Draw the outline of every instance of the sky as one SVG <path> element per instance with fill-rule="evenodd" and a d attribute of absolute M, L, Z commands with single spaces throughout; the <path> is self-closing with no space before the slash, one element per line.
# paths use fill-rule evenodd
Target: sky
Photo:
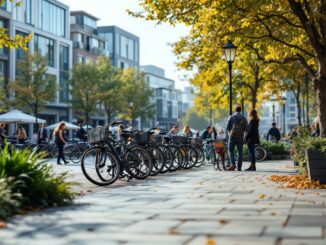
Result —
<path fill-rule="evenodd" d="M 176 68 L 177 57 L 173 54 L 172 47 L 168 44 L 178 41 L 181 36 L 187 35 L 189 29 L 185 26 L 179 25 L 175 27 L 167 24 L 162 24 L 158 25 L 154 22 L 147 21 L 130 16 L 126 13 L 126 9 L 135 10 L 139 10 L 138 0 L 59 0 L 69 6 L 71 11 L 78 10 L 83 10 L 99 18 L 98 25 L 115 25 L 140 37 L 140 65 L 155 65 L 165 69 L 166 77 L 176 81 L 176 88 L 182 89 L 190 84 L 184 79 L 184 75 L 189 74 L 184 71 L 181 71 Z"/>

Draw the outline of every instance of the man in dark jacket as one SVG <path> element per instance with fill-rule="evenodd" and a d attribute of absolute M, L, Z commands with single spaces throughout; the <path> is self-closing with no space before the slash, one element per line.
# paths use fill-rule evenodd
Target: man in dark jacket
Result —
<path fill-rule="evenodd" d="M 206 139 L 211 138 L 212 127 L 210 126 L 208 126 L 201 136 L 201 139 L 204 140 Z"/>
<path fill-rule="evenodd" d="M 76 137 L 80 139 L 82 141 L 86 141 L 86 132 L 84 128 L 83 129 L 83 124 L 81 123 L 79 124 L 80 128 L 79 128 L 76 133 Z"/>
<path fill-rule="evenodd" d="M 230 171 L 234 171 L 236 169 L 236 165 L 235 161 L 234 152 L 235 147 L 237 147 L 238 155 L 238 162 L 237 171 L 241 171 L 242 166 L 243 150 L 244 138 L 244 134 L 247 128 L 248 124 L 247 119 L 243 116 L 241 114 L 242 108 L 238 105 L 234 114 L 228 118 L 227 127 L 229 138 L 228 146 L 229 150 L 229 154 L 230 162 L 231 166 L 226 170 Z"/>
<path fill-rule="evenodd" d="M 267 142 L 269 140 L 278 142 L 281 138 L 281 135 L 279 130 L 276 126 L 276 123 L 274 122 L 273 121 L 272 126 L 269 130 L 266 138 Z"/>
<path fill-rule="evenodd" d="M 45 128 L 45 124 L 41 124 L 39 129 L 38 131 L 38 135 L 37 140 L 38 138 L 38 144 L 45 144 L 47 142 L 48 138 L 48 133 L 46 129 Z"/>

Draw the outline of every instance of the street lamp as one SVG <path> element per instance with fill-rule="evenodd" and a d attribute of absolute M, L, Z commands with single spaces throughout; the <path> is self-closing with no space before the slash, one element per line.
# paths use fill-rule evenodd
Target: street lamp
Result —
<path fill-rule="evenodd" d="M 287 98 L 286 97 L 282 97 L 283 105 L 283 135 L 286 136 L 286 102 Z"/>
<path fill-rule="evenodd" d="M 133 102 L 129 102 L 129 107 L 131 111 L 131 116 L 132 120 L 131 123 L 133 125 L 131 125 L 133 129 L 134 125 L 134 120 L 133 116 L 134 118 L 133 113 L 133 109 L 134 103 Z"/>
<path fill-rule="evenodd" d="M 225 58 L 228 64 L 229 72 L 229 82 L 230 94 L 229 98 L 230 108 L 230 116 L 231 116 L 233 111 L 232 108 L 232 65 L 235 59 L 237 47 L 229 40 L 228 42 L 223 48 Z"/>

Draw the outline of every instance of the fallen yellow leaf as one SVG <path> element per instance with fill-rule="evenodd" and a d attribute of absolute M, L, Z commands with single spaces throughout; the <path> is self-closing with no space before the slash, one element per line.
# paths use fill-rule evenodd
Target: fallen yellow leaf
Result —
<path fill-rule="evenodd" d="M 265 194 L 261 194 L 260 196 L 259 194 L 259 199 L 263 199 L 267 196 Z"/>
<path fill-rule="evenodd" d="M 216 244 L 215 240 L 209 239 L 206 241 L 206 245 L 216 245 Z"/>
<path fill-rule="evenodd" d="M 2 221 L 0 221 L 0 229 L 5 228 L 6 228 L 6 223 Z"/>

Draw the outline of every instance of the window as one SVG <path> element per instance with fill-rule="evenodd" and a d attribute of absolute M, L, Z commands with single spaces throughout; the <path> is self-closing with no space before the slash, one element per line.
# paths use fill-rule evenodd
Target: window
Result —
<path fill-rule="evenodd" d="M 5 61 L 0 60 L 0 87 L 1 89 L 5 87 L 4 86 L 6 82 L 5 83 L 7 76 L 7 62 Z"/>
<path fill-rule="evenodd" d="M 108 49 L 111 55 L 113 52 L 113 34 L 111 33 L 100 33 L 99 36 L 105 39 L 107 44 L 106 47 L 106 49 Z"/>
<path fill-rule="evenodd" d="M 69 88 L 68 77 L 68 73 L 66 72 L 60 72 L 59 93 L 59 101 L 62 103 L 66 103 L 69 99 Z"/>
<path fill-rule="evenodd" d="M 0 28 L 5 28 L 5 21 L 1 19 L 0 20 Z M 6 49 L 2 47 L 1 49 L 0 47 L 0 54 L 4 54 L 7 52 L 5 51 Z"/>
<path fill-rule="evenodd" d="M 130 59 L 130 60 L 134 60 L 135 56 L 134 49 L 134 41 L 123 36 L 121 36 L 121 39 L 120 54 L 122 57 Z"/>
<path fill-rule="evenodd" d="M 59 36 L 64 37 L 66 36 L 66 10 L 46 0 L 39 0 L 41 5 L 40 6 L 40 11 L 41 17 L 38 24 L 38 27 L 45 31 L 55 34 Z"/>
<path fill-rule="evenodd" d="M 120 62 L 120 67 L 123 71 L 124 67 L 124 62 Z"/>
<path fill-rule="evenodd" d="M 21 60 L 26 54 L 26 53 L 23 49 L 19 48 L 17 48 L 16 51 L 16 60 Z M 19 35 L 23 37 L 27 36 L 29 34 L 20 31 L 16 31 L 16 35 Z M 29 45 L 27 42 L 27 46 L 29 49 Z"/>
<path fill-rule="evenodd" d="M 79 64 L 85 64 L 85 57 L 81 55 L 77 55 L 76 59 L 76 63 Z"/>
<path fill-rule="evenodd" d="M 48 66 L 53 67 L 54 67 L 54 40 L 48 38 L 35 34 L 35 51 L 39 53 L 41 55 L 47 58 Z"/>
<path fill-rule="evenodd" d="M 60 52 L 59 56 L 60 54 L 59 60 L 60 58 L 60 70 L 63 71 L 68 71 L 69 69 L 69 48 L 65 46 L 60 45 Z"/>
<path fill-rule="evenodd" d="M 70 24 L 76 24 L 77 23 L 76 18 L 76 16 L 70 16 Z"/>
<path fill-rule="evenodd" d="M 32 13 L 31 8 L 32 10 L 31 1 L 32 0 L 25 0 L 24 3 L 24 13 L 25 23 L 30 24 L 32 23 L 32 16 L 31 18 Z"/>
<path fill-rule="evenodd" d="M 98 28 L 97 27 L 96 22 L 96 20 L 94 20 L 94 19 L 87 16 L 84 16 L 84 25 L 85 25 L 94 29 Z"/>
<path fill-rule="evenodd" d="M 120 49 L 121 47 L 120 51 L 120 55 L 125 58 L 129 57 L 128 56 L 128 39 L 126 37 L 122 36 L 121 37 L 121 44 Z"/>

